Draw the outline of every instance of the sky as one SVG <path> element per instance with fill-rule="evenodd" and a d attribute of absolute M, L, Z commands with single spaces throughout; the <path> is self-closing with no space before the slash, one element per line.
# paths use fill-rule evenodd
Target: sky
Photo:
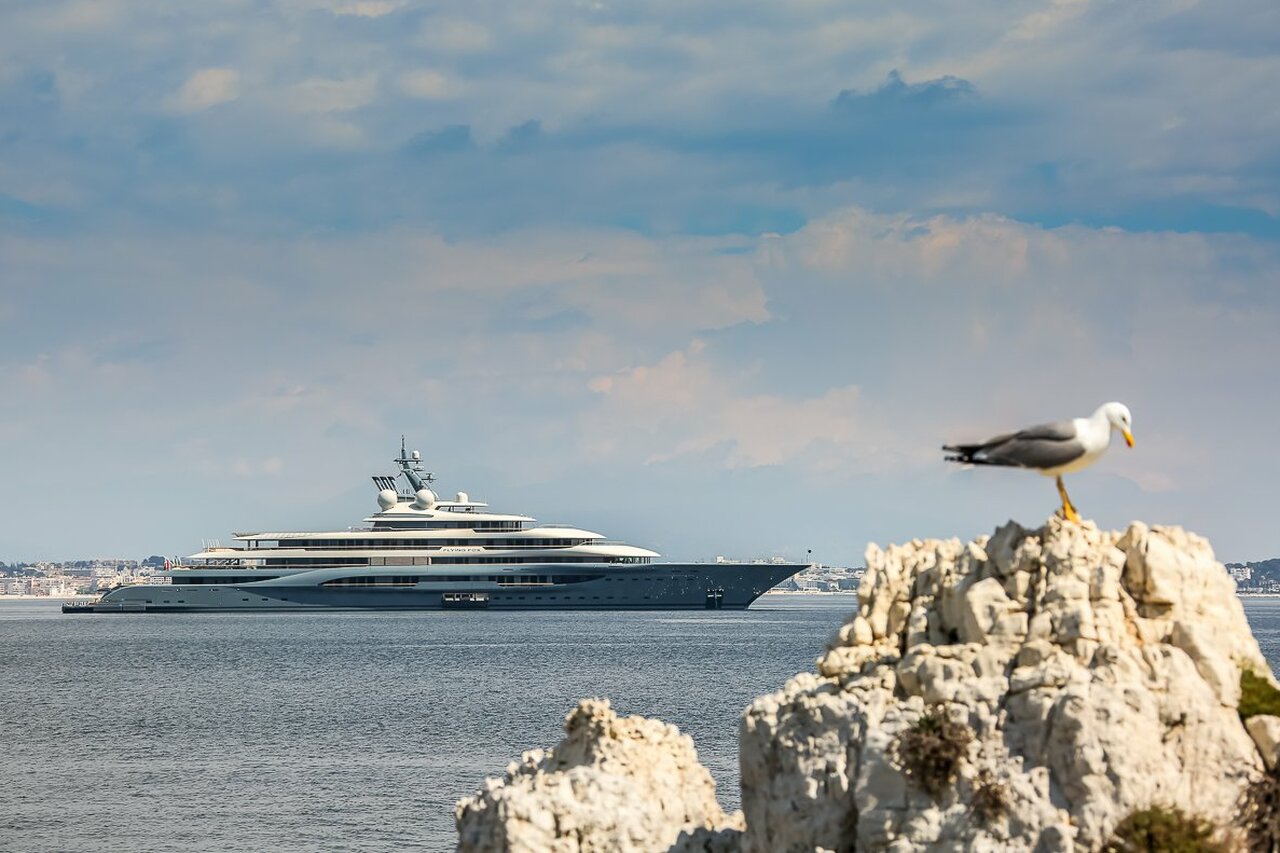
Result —
<path fill-rule="evenodd" d="M 410 3 L 399 0 L 222 0 L 164 5 L 136 0 L 44 0 L 0 4 L 0 474 L 0 561 L 190 553 L 235 531 L 345 529 L 376 510 L 371 474 L 392 474 L 401 436 L 422 452 L 444 495 L 461 489 L 498 509 L 586 527 L 682 559 L 783 557 L 859 566 L 866 543 L 984 534 L 1011 518 L 1035 527 L 1058 506 L 1052 482 L 1026 472 L 948 467 L 938 446 L 1127 402 L 1138 441 L 1066 480 L 1076 506 L 1103 527 L 1177 523 L 1208 537 L 1223 561 L 1280 556 L 1276 486 L 1280 471 L 1280 6 L 1269 0 L 1122 2 L 645 2 Z"/>

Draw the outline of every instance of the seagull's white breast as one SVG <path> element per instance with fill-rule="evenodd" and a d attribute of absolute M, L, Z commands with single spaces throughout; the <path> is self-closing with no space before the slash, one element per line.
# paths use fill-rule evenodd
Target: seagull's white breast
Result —
<path fill-rule="evenodd" d="M 1081 470 L 1093 464 L 1108 448 L 1111 436 L 1110 423 L 1104 418 L 1077 418 L 1073 420 L 1077 438 L 1086 450 L 1082 456 L 1063 466 L 1041 472 L 1049 476 L 1056 476 Z"/>

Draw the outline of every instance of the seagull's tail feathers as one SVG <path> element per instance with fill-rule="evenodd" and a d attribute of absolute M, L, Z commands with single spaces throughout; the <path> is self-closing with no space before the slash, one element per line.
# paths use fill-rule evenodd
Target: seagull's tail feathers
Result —
<path fill-rule="evenodd" d="M 945 460 L 964 464 L 971 464 L 975 461 L 973 456 L 982 449 L 982 445 L 943 445 L 941 449 L 949 454 L 945 458 Z"/>
<path fill-rule="evenodd" d="M 966 465 L 1000 465 L 1005 463 L 991 460 L 981 455 L 991 447 L 990 443 L 977 444 L 943 445 L 941 449 L 949 453 L 944 457 L 945 461 Z"/>

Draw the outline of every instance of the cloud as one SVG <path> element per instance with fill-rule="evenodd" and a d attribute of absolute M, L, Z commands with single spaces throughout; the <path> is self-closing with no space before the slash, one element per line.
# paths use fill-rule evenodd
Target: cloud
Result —
<path fill-rule="evenodd" d="M 807 399 L 778 394 L 742 394 L 731 375 L 725 375 L 702 358 L 706 344 L 696 339 L 686 349 L 670 353 L 652 365 L 640 366 L 593 378 L 587 388 L 603 397 L 601 406 L 585 421 L 584 442 L 585 451 L 597 456 L 640 456 L 650 463 L 667 462 L 687 456 L 714 453 L 729 468 L 784 465 L 810 453 L 807 463 L 830 470 L 844 465 L 845 473 L 864 468 L 864 462 L 876 457 L 867 451 L 877 444 L 857 386 L 830 389 L 819 397 Z"/>
<path fill-rule="evenodd" d="M 373 18 L 383 17 L 392 13 L 403 7 L 404 3 L 397 0 L 353 0 L 353 2 L 345 2 L 337 4 L 334 9 L 336 14 Z"/>
<path fill-rule="evenodd" d="M 864 95 L 849 89 L 841 91 L 833 104 L 839 110 L 854 113 L 860 112 L 865 104 L 902 104 L 922 108 L 955 102 L 976 95 L 975 86 L 970 82 L 950 75 L 917 83 L 907 83 L 896 69 L 891 71 L 885 82 L 872 93 Z"/>
<path fill-rule="evenodd" d="M 335 16 L 374 19 L 385 17 L 401 10 L 406 6 L 405 0 L 275 0 L 273 5 L 277 11 L 284 11 L 295 15 L 318 11 L 325 11 Z"/>
<path fill-rule="evenodd" d="M 58 32 L 76 32 L 102 30 L 118 22 L 121 16 L 120 4 L 95 0 L 74 0 L 69 2 L 41 4 L 39 10 L 38 26 Z"/>
<path fill-rule="evenodd" d="M 492 233 L 533 223 L 602 224 L 659 233 L 753 233 L 794 230 L 805 221 L 853 204 L 875 210 L 1001 215 L 1053 225 L 1071 222 L 1151 230 L 1241 231 L 1273 237 L 1280 233 L 1276 117 L 1257 100 L 1280 79 L 1280 66 L 1247 27 L 1209 24 L 1191 7 L 1056 5 L 1020 17 L 935 3 L 905 11 L 812 4 L 783 16 L 766 4 L 710 5 L 693 12 L 668 2 L 637 10 L 535 2 L 515 10 L 478 6 L 435 12 L 408 5 L 301 0 L 274 5 L 275 14 L 238 18 L 223 4 L 191 4 L 160 21 L 138 0 L 120 0 L 92 31 L 47 28 L 39 10 L 16 13 L 1 34 L 0 113 L 7 162 L 38 163 L 40 173 L 60 176 L 59 213 L 104 223 L 125 216 L 200 220 L 205 227 L 312 229 L 448 223 L 453 233 Z M 464 126 L 476 151 L 468 160 L 398 157 L 414 140 Z M 190 57 L 238 80 L 194 77 L 176 94 L 131 67 L 183 68 Z M 30 222 L 50 217 L 27 187 L 0 216 Z M 183 144 L 165 169 L 156 169 L 156 149 L 143 143 L 161 129 Z M 1261 0 L 1231 0 L 1219 18 L 1269 21 Z M 237 107 L 194 130 L 202 110 L 235 94 Z M 48 96 L 4 84 L 11 73 L 49 82 Z M 233 204 L 195 207 L 188 200 L 221 195 Z M 177 113 L 160 129 L 154 103 Z"/>
<path fill-rule="evenodd" d="M 369 104 L 376 96 L 378 80 L 375 74 L 367 74 L 359 77 L 344 79 L 311 78 L 290 86 L 287 105 L 295 111 L 309 113 L 330 113 L 351 111 Z"/>
<path fill-rule="evenodd" d="M 1044 9 L 1030 13 L 1019 20 L 1010 34 L 1014 39 L 1033 40 L 1048 38 L 1085 13 L 1088 8 L 1088 0 L 1055 0 Z"/>
<path fill-rule="evenodd" d="M 780 490 L 844 512 L 839 532 L 799 527 L 796 536 L 856 551 L 867 538 L 985 529 L 993 514 L 1033 520 L 1055 497 L 1037 478 L 1004 472 L 947 472 L 936 446 L 1039 419 L 1077 415 L 1112 397 L 1130 403 L 1137 417 L 1139 449 L 1115 452 L 1073 484 L 1073 496 L 1091 515 L 1116 525 L 1135 515 L 1187 523 L 1244 554 L 1265 553 L 1269 539 L 1257 521 L 1266 501 L 1203 500 L 1204 495 L 1241 495 L 1280 472 L 1266 452 L 1279 409 L 1261 390 L 1275 385 L 1280 252 L 1268 242 L 1244 238 L 1071 227 L 1047 228 L 1005 217 L 881 214 L 854 208 L 834 212 L 784 236 L 718 238 L 553 228 L 454 238 L 415 228 L 300 238 L 119 232 L 97 237 L 4 237 L 13 322 L 0 342 L 0 401 L 21 432 L 0 459 L 13 482 L 44 482 L 58 446 L 98 446 L 104 481 L 123 483 L 100 525 L 77 534 L 85 545 L 122 541 L 128 516 L 152 500 L 145 484 L 206 474 L 198 518 L 164 518 L 171 545 L 247 524 L 346 524 L 363 498 L 359 486 L 403 431 L 449 450 L 449 479 L 500 498 L 534 488 L 555 507 L 586 494 L 597 507 L 639 518 L 671 488 L 699 499 L 704 523 L 670 536 L 663 550 L 696 555 L 716 550 L 707 529 L 742 531 L 735 543 L 744 553 L 772 546 L 762 504 L 730 497 L 744 490 Z M 244 476 L 266 476 L 272 457 L 300 497 L 284 506 L 271 490 L 235 490 L 237 461 Z M 42 542 L 39 485 L 1 509 Z"/>
<path fill-rule="evenodd" d="M 474 150 L 475 146 L 472 137 L 470 127 L 466 125 L 451 125 L 435 131 L 428 131 L 415 135 L 408 143 L 406 147 L 407 152 L 416 156 L 428 156 L 436 154 Z"/>
<path fill-rule="evenodd" d="M 482 22 L 460 18 L 447 18 L 431 16 L 425 19 L 421 27 L 420 38 L 421 43 L 431 49 L 450 54 L 468 54 L 486 51 L 493 43 L 493 34 Z"/>
<path fill-rule="evenodd" d="M 173 108 L 181 112 L 198 112 L 220 104 L 235 100 L 238 96 L 239 74 L 236 70 L 229 68 L 205 68 L 191 75 L 170 101 Z"/>
<path fill-rule="evenodd" d="M 486 2 L 440 10 L 380 0 L 282 0 L 251 16 L 237 3 L 182 4 L 157 17 L 151 3 L 46 3 L 11 10 L 0 27 L 0 242 L 8 318 L 0 345 L 0 422 L 22 431 L 22 450 L 0 460 L 11 479 L 48 480 L 29 460 L 55 458 L 58 445 L 104 447 L 102 482 L 191 479 L 190 460 L 280 459 L 299 495 L 288 505 L 216 477 L 197 532 L 188 512 L 158 519 L 163 530 L 203 535 L 239 524 L 219 513 L 350 524 L 348 487 L 368 474 L 356 448 L 380 447 L 408 426 L 451 447 L 453 463 L 501 491 L 528 484 L 561 499 L 599 488 L 587 510 L 619 502 L 630 519 L 642 517 L 661 480 L 692 503 L 736 510 L 699 526 L 756 533 L 759 508 L 733 497 L 751 489 L 794 491 L 849 509 L 837 537 L 882 539 L 894 517 L 908 534 L 978 524 L 1040 504 L 1035 479 L 938 472 L 937 443 L 1123 398 L 1138 412 L 1141 444 L 1082 479 L 1081 503 L 1109 519 L 1163 515 L 1264 552 L 1269 456 L 1275 352 L 1280 117 L 1265 96 L 1280 84 L 1280 62 L 1265 40 L 1275 4 L 1252 0 L 1193 5 L 1048 4 L 1011 13 L 992 4 L 892 6 L 657 1 L 643 6 Z M 128 530 L 128 488 L 117 516 L 76 534 L 99 543 Z M 38 543 L 49 539 L 25 499 L 0 508 Z M 237 346 L 209 347 L 234 331 Z"/>
<path fill-rule="evenodd" d="M 282 460 L 278 457 L 272 456 L 259 461 L 253 461 L 243 458 L 237 458 L 230 464 L 230 473 L 242 478 L 251 478 L 263 476 L 273 476 L 282 472 L 284 467 Z"/>
<path fill-rule="evenodd" d="M 399 79 L 399 84 L 402 91 L 411 97 L 432 100 L 441 100 L 457 97 L 460 93 L 459 87 L 445 75 L 437 71 L 426 69 L 420 69 L 403 74 Z"/>

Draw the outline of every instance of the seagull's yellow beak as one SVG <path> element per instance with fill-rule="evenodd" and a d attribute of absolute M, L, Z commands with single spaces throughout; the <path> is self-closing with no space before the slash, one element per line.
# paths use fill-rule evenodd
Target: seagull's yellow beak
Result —
<path fill-rule="evenodd" d="M 1123 429 L 1121 430 L 1127 445 L 1131 448 L 1134 447 L 1135 443 L 1133 436 L 1130 431 Z"/>

